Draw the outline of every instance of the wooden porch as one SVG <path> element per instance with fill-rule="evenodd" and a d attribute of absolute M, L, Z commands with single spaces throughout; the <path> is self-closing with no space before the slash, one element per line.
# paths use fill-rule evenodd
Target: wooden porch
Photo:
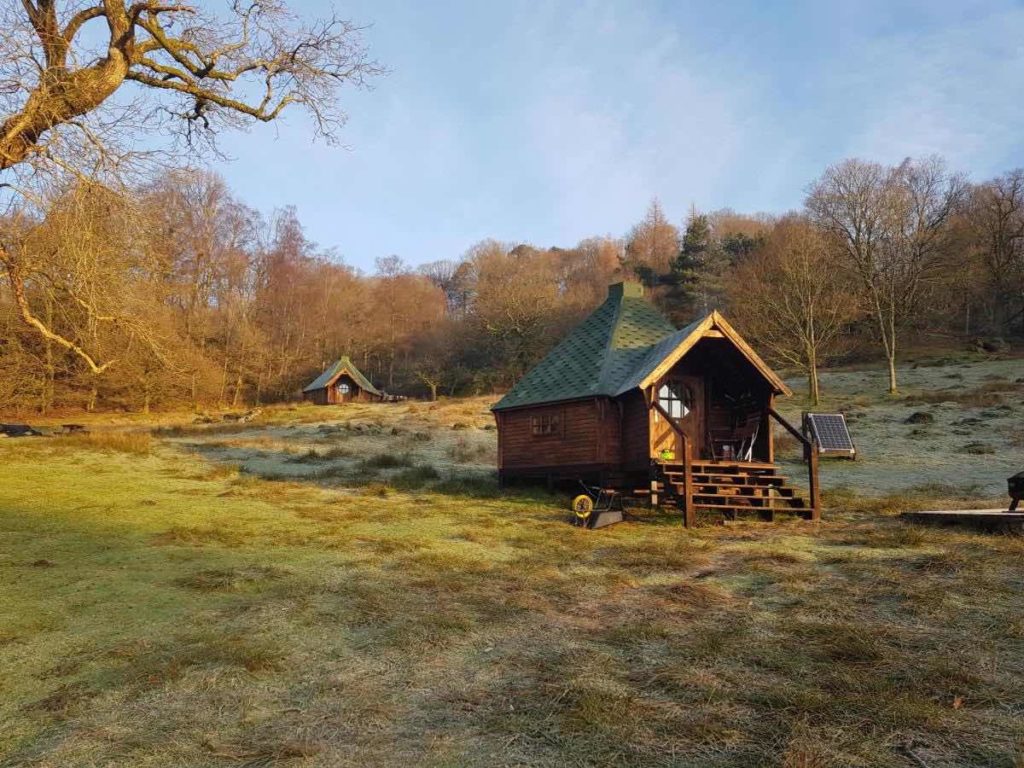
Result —
<path fill-rule="evenodd" d="M 668 503 L 680 507 L 686 527 L 695 525 L 698 511 L 719 511 L 728 519 L 736 519 L 740 514 L 753 513 L 766 520 L 773 520 L 777 512 L 794 514 L 813 521 L 820 520 L 821 506 L 818 476 L 818 452 L 808 438 L 773 408 L 768 408 L 768 415 L 800 442 L 808 473 L 809 498 L 805 498 L 773 462 L 725 460 L 694 458 L 689 436 L 656 400 L 651 399 L 651 407 L 658 410 L 680 439 L 682 461 L 652 459 L 649 492 L 652 506 Z"/>

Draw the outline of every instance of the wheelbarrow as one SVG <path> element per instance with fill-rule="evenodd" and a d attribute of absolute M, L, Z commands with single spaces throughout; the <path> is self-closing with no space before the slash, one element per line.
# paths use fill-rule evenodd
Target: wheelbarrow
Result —
<path fill-rule="evenodd" d="M 572 498 L 571 507 L 573 514 L 571 521 L 574 526 L 597 529 L 623 521 L 625 514 L 622 497 L 619 491 L 599 486 L 592 486 L 580 481 L 580 486 L 583 492 Z"/>

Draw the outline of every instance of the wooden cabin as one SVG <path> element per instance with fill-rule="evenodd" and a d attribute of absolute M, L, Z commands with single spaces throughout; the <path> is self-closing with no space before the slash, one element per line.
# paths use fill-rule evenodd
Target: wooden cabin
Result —
<path fill-rule="evenodd" d="M 359 370 L 348 356 L 343 356 L 303 389 L 303 399 L 320 405 L 344 404 L 351 402 L 373 402 L 382 400 L 384 396 Z"/>
<path fill-rule="evenodd" d="M 728 515 L 753 509 L 770 518 L 778 509 L 818 517 L 816 458 L 806 438 L 775 411 L 775 399 L 792 392 L 717 311 L 678 330 L 644 297 L 640 284 L 620 283 L 610 286 L 607 299 L 507 393 L 492 409 L 497 420 L 499 478 L 502 483 L 535 480 L 573 485 L 580 480 L 648 496 L 653 504 L 676 504 L 689 525 L 698 509 L 717 509 Z M 803 444 L 811 475 L 811 501 L 807 501 L 776 471 L 772 423 L 780 423 Z"/>

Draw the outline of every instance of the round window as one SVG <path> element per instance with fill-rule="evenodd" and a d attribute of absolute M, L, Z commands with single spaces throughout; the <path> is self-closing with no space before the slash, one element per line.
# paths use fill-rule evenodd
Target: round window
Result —
<path fill-rule="evenodd" d="M 662 408 L 674 419 L 683 419 L 691 412 L 693 403 L 692 390 L 678 382 L 665 382 L 658 391 L 658 401 Z"/>

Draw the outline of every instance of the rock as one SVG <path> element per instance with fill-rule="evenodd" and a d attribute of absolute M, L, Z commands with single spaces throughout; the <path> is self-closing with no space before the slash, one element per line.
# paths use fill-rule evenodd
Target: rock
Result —
<path fill-rule="evenodd" d="M 1009 347 L 1008 343 L 1002 338 L 997 337 L 985 339 L 979 338 L 974 341 L 974 346 L 977 350 L 988 353 L 997 353 L 1007 351 Z"/>
<path fill-rule="evenodd" d="M 979 418 L 975 417 L 964 417 L 954 422 L 955 425 L 962 426 L 972 426 L 982 424 L 983 420 Z"/>
<path fill-rule="evenodd" d="M 986 455 L 995 453 L 995 448 L 985 443 L 977 442 L 973 442 L 967 444 L 961 448 L 961 452 L 976 455 Z"/>
<path fill-rule="evenodd" d="M 930 413 L 922 411 L 919 411 L 912 414 L 904 420 L 904 423 L 909 424 L 929 424 L 934 423 L 935 419 L 934 415 Z"/>
<path fill-rule="evenodd" d="M 1013 407 L 1006 404 L 983 410 L 980 415 L 985 418 L 999 418 L 1013 411 Z"/>
<path fill-rule="evenodd" d="M 243 414 L 239 417 L 238 421 L 242 423 L 246 423 L 250 422 L 257 417 L 262 414 L 262 408 L 255 408 Z"/>

